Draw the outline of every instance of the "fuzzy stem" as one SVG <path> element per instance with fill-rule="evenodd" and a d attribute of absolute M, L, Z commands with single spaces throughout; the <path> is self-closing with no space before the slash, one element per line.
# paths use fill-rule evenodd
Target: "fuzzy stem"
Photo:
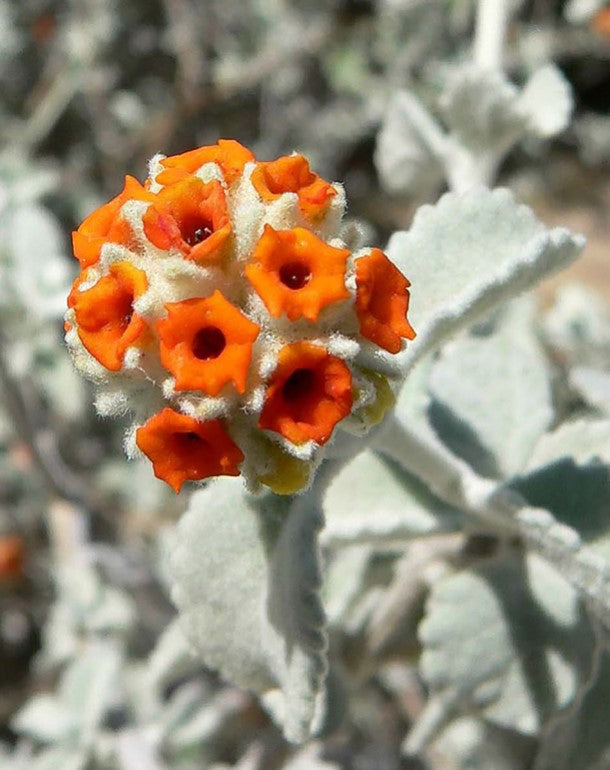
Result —
<path fill-rule="evenodd" d="M 64 461 L 59 450 L 54 432 L 46 422 L 43 407 L 38 393 L 32 382 L 25 378 L 16 378 L 9 365 L 10 357 L 10 348 L 0 329 L 0 395 L 6 406 L 7 415 L 14 427 L 15 433 L 27 446 L 31 452 L 34 465 L 44 484 L 50 499 L 71 503 L 77 508 L 106 517 L 107 503 L 89 483 L 87 479 L 75 473 Z"/>
<path fill-rule="evenodd" d="M 508 19 L 508 0 L 478 0 L 475 34 L 473 45 L 473 59 L 476 64 L 483 69 L 502 70 L 503 47 Z"/>
<path fill-rule="evenodd" d="M 399 94 L 397 98 L 411 125 L 431 153 L 442 166 L 446 162 L 448 150 L 448 138 L 436 120 L 416 96 L 412 92 L 404 91 Z"/>
<path fill-rule="evenodd" d="M 82 510 L 68 501 L 55 499 L 51 501 L 48 507 L 46 518 L 49 536 L 56 566 L 62 566 L 85 563 L 87 559 L 87 552 L 89 540 L 89 526 L 88 519 Z"/>
<path fill-rule="evenodd" d="M 403 754 L 407 756 L 419 756 L 427 745 L 431 742 L 438 733 L 451 719 L 456 711 L 459 694 L 456 690 L 435 695 L 430 698 L 423 711 L 409 732 L 402 748 Z"/>
<path fill-rule="evenodd" d="M 49 133 L 60 118 L 82 85 L 83 73 L 67 66 L 57 77 L 26 123 L 17 141 L 26 152 L 33 152 L 36 147 Z"/>
<path fill-rule="evenodd" d="M 405 469 L 419 478 L 441 499 L 471 515 L 483 531 L 507 538 L 520 537 L 529 549 L 538 553 L 557 568 L 565 578 L 577 589 L 606 628 L 610 631 L 610 568 L 603 557 L 583 544 L 577 531 L 557 521 L 549 511 L 532 507 L 517 493 L 493 481 L 480 477 L 463 461 L 451 453 L 432 436 L 418 433 L 394 416 L 388 420 L 385 430 L 375 437 L 376 447 L 402 465 Z"/>
<path fill-rule="evenodd" d="M 424 482 L 436 496 L 453 506 L 460 508 L 477 516 L 492 530 L 505 531 L 508 511 L 506 499 L 501 504 L 489 502 L 497 491 L 497 485 L 493 482 L 476 475 L 466 463 L 447 450 L 433 438 L 414 431 L 395 417 L 389 419 L 384 431 L 376 436 L 374 440 L 378 448 Z"/>

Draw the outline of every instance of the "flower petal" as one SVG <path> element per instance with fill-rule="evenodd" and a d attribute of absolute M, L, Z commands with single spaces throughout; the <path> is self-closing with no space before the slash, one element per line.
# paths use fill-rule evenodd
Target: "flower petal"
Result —
<path fill-rule="evenodd" d="M 331 200 L 336 194 L 335 189 L 327 182 L 310 170 L 308 161 L 302 155 L 282 156 L 275 161 L 258 163 L 251 176 L 251 181 L 263 201 L 271 201 L 280 197 L 283 193 L 290 192 L 297 194 L 300 208 L 303 214 L 313 218 L 320 217 L 326 210 Z"/>
<path fill-rule="evenodd" d="M 154 204 L 149 207 L 143 217 L 144 232 L 149 241 L 162 250 L 176 248 L 188 259 L 204 264 L 220 261 L 224 255 L 223 249 L 231 233 L 231 226 L 224 192 L 220 183 L 216 180 L 206 183 L 194 176 L 188 176 L 164 188 L 157 194 Z"/>
<path fill-rule="evenodd" d="M 128 245 L 133 237 L 130 226 L 120 215 L 120 211 L 124 203 L 128 200 L 140 200 L 147 201 L 152 200 L 154 196 L 134 178 L 126 175 L 123 191 L 108 203 L 91 213 L 72 234 L 73 250 L 82 268 L 95 264 L 99 258 L 102 245 L 107 242 L 113 242 Z"/>
<path fill-rule="evenodd" d="M 413 339 L 416 334 L 406 318 L 409 300 L 409 282 L 380 249 L 372 249 L 369 255 L 362 257 L 356 261 L 356 282 L 357 286 L 356 309 L 362 335 L 391 353 L 397 353 L 401 348 L 401 338 Z"/>
<path fill-rule="evenodd" d="M 240 176 L 246 163 L 255 160 L 254 155 L 237 141 L 220 139 L 216 145 L 206 146 L 189 151 L 178 155 L 165 158 L 161 162 L 165 169 L 181 169 L 190 174 L 196 171 L 203 165 L 210 162 L 218 163 L 228 184 L 231 184 L 236 178 Z M 155 178 L 159 184 L 167 184 L 176 179 L 176 173 L 168 174 L 164 170 Z"/>
<path fill-rule="evenodd" d="M 252 356 L 252 347 L 260 328 L 225 299 L 218 290 L 209 298 L 195 298 L 175 303 L 166 304 L 168 317 L 156 323 L 160 338 L 160 352 L 162 364 L 176 377 L 175 390 L 201 390 L 211 396 L 216 396 L 227 383 L 232 382 L 239 394 L 245 393 L 248 370 Z"/>
<path fill-rule="evenodd" d="M 68 305 L 74 309 L 78 334 L 84 346 L 93 357 L 109 370 L 117 371 L 122 367 L 123 358 L 127 348 L 142 340 L 143 335 L 147 328 L 145 321 L 133 311 L 133 301 L 146 290 L 148 285 L 146 275 L 128 262 L 118 262 L 111 265 L 108 274 L 100 278 L 95 285 L 84 291 L 79 291 L 80 279 L 76 280 L 68 300 Z"/>
<path fill-rule="evenodd" d="M 353 401 L 351 372 L 340 358 L 331 355 L 322 347 L 306 342 L 298 342 L 284 347 L 280 352 L 277 368 L 268 387 L 262 412 L 259 421 L 259 427 L 278 432 L 296 445 L 311 440 L 323 445 L 329 440 L 336 424 L 350 413 Z"/>
<path fill-rule="evenodd" d="M 218 475 L 239 476 L 238 466 L 244 459 L 243 453 L 230 437 L 219 420 L 212 420 L 202 422 L 165 407 L 161 412 L 157 413 L 136 431 L 136 444 L 153 464 L 155 476 L 164 481 L 178 494 L 183 483 L 188 480 L 199 480 Z"/>
<path fill-rule="evenodd" d="M 320 311 L 329 304 L 349 298 L 349 293 L 345 286 L 345 274 L 349 250 L 332 247 L 304 228 L 277 231 L 267 224 L 257 245 L 251 261 L 245 268 L 245 275 L 261 297 L 271 315 L 279 317 L 284 311 L 291 321 L 304 317 L 313 322 L 317 321 Z"/>

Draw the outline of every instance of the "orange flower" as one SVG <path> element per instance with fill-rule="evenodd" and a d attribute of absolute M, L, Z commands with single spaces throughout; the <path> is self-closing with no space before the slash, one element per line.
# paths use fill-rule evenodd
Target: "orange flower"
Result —
<path fill-rule="evenodd" d="M 23 573 L 24 563 L 24 544 L 23 540 L 19 535 L 13 534 L 14 535 L 5 534 L 0 537 L 0 580 L 12 580 L 21 577 Z"/>
<path fill-rule="evenodd" d="M 357 287 L 356 310 L 362 335 L 391 353 L 398 353 L 401 347 L 401 337 L 412 340 L 416 335 L 406 318 L 409 299 L 408 288 L 411 284 L 380 249 L 372 249 L 370 254 L 356 261 L 356 283 Z"/>
<path fill-rule="evenodd" d="M 351 373 L 346 364 L 339 358 L 331 355 L 322 347 L 306 342 L 299 342 L 285 346 L 280 352 L 277 368 L 268 387 L 262 412 L 258 423 L 259 427 L 277 432 L 293 443 L 298 444 L 311 440 L 323 445 L 328 441 L 336 424 L 350 413 L 353 401 Z"/>
<path fill-rule="evenodd" d="M 145 455 L 151 460 L 156 477 L 166 482 L 178 494 L 183 483 L 188 480 L 197 480 L 220 475 L 239 476 L 238 465 L 244 460 L 244 455 L 228 434 L 219 420 L 200 421 L 165 407 L 161 412 L 157 413 L 136 431 L 136 444 Z"/>
<path fill-rule="evenodd" d="M 126 201 L 131 199 L 147 201 L 152 200 L 154 196 L 150 193 L 134 178 L 126 175 L 123 191 L 113 199 L 90 214 L 72 234 L 73 249 L 76 257 L 84 268 L 96 263 L 99 258 L 102 245 L 107 242 L 112 242 L 129 246 L 133 236 L 131 229 L 128 223 L 120 217 L 120 209 Z"/>
<path fill-rule="evenodd" d="M 146 328 L 146 322 L 133 311 L 133 300 L 147 290 L 146 274 L 127 262 L 119 262 L 111 265 L 109 274 L 101 277 L 93 287 L 84 291 L 79 291 L 80 279 L 76 281 L 68 299 L 68 306 L 74 308 L 78 334 L 85 348 L 107 369 L 117 371 L 121 368 L 125 351 L 140 340 Z"/>
<path fill-rule="evenodd" d="M 216 396 L 227 383 L 232 382 L 240 394 L 245 393 L 248 370 L 251 361 L 253 343 L 259 333 L 259 327 L 248 319 L 217 290 L 208 298 L 196 298 L 165 305 L 169 317 L 157 322 L 160 339 L 160 354 L 162 363 L 176 378 L 175 390 L 201 390 L 211 396 Z"/>
<path fill-rule="evenodd" d="M 601 8 L 594 17 L 591 24 L 593 31 L 603 37 L 610 38 L 610 7 Z"/>
<path fill-rule="evenodd" d="M 195 176 L 190 176 L 162 189 L 155 198 L 154 204 L 148 208 L 143 217 L 144 232 L 149 241 L 162 250 L 167 250 L 173 247 L 182 252 L 187 258 L 203 264 L 219 261 L 223 255 L 223 249 L 231 233 L 231 226 L 224 193 L 220 182 L 216 181 L 205 183 Z"/>
<path fill-rule="evenodd" d="M 255 160 L 254 155 L 237 141 L 220 139 L 216 145 L 206 146 L 189 151 L 178 155 L 165 158 L 161 162 L 165 170 L 156 175 L 156 180 L 160 185 L 172 184 L 190 175 L 206 163 L 214 162 L 219 165 L 228 184 L 230 184 L 240 176 L 246 163 Z"/>
<path fill-rule="evenodd" d="M 344 283 L 347 259 L 350 251 L 330 246 L 308 230 L 298 227 L 291 230 L 277 231 L 267 224 L 263 234 L 256 247 L 251 261 L 245 268 L 245 275 L 261 297 L 271 315 L 279 317 L 284 311 L 291 321 L 304 317 L 313 322 L 317 321 L 321 309 L 333 302 L 347 299 L 349 295 Z"/>
<path fill-rule="evenodd" d="M 276 199 L 282 194 L 288 192 L 296 193 L 302 213 L 312 218 L 321 216 L 336 193 L 335 188 L 309 169 L 309 162 L 302 155 L 282 156 L 275 161 L 258 163 L 251 176 L 252 183 L 263 201 L 271 201 Z"/>

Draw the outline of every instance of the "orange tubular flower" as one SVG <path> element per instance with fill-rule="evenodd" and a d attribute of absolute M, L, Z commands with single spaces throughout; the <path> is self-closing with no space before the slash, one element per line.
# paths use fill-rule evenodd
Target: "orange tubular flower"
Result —
<path fill-rule="evenodd" d="M 165 188 L 156 195 L 155 203 L 148 208 L 143 217 L 144 232 L 149 241 L 160 249 L 167 250 L 175 247 L 188 259 L 204 264 L 219 262 L 223 256 L 223 249 L 231 233 L 231 226 L 226 204 L 225 194 L 220 183 L 216 180 L 206 183 L 192 175 Z"/>
<path fill-rule="evenodd" d="M 108 274 L 99 279 L 93 287 L 84 291 L 79 291 L 79 280 L 76 280 L 67 304 L 74 309 L 78 334 L 84 346 L 93 357 L 109 370 L 117 371 L 121 368 L 126 349 L 140 341 L 147 327 L 145 321 L 133 311 L 133 300 L 146 291 L 148 284 L 145 273 L 126 262 L 119 262 L 111 265 Z"/>
<path fill-rule="evenodd" d="M 157 322 L 160 341 L 160 355 L 162 363 L 176 377 L 175 390 L 200 390 L 211 396 L 216 396 L 227 383 L 232 382 L 239 394 L 245 393 L 248 370 L 251 361 L 253 344 L 259 332 L 259 327 L 248 319 L 217 290 L 208 298 L 196 298 L 165 305 L 169 317 Z"/>
<path fill-rule="evenodd" d="M 126 201 L 131 199 L 147 201 L 152 200 L 153 196 L 134 178 L 126 175 L 123 191 L 112 200 L 89 215 L 82 223 L 78 229 L 72 233 L 73 251 L 82 268 L 95 264 L 99 258 L 102 245 L 107 242 L 114 242 L 128 246 L 133 237 L 131 229 L 128 223 L 120 217 L 120 209 Z"/>
<path fill-rule="evenodd" d="M 156 477 L 166 482 L 178 494 L 183 483 L 188 480 L 199 480 L 217 475 L 239 476 L 238 465 L 244 460 L 244 455 L 228 434 L 219 420 L 212 420 L 203 422 L 165 407 L 161 412 L 157 413 L 136 431 L 136 444 L 145 455 L 151 460 Z"/>
<path fill-rule="evenodd" d="M 370 254 L 356 261 L 356 311 L 360 326 L 361 335 L 393 354 L 397 353 L 401 348 L 401 338 L 413 339 L 416 335 L 406 318 L 409 299 L 408 288 L 411 284 L 380 249 L 372 249 Z"/>
<path fill-rule="evenodd" d="M 610 38 L 610 7 L 606 7 L 600 9 L 594 17 L 591 25 L 593 30 L 599 35 L 603 37 Z"/>
<path fill-rule="evenodd" d="M 351 373 L 346 364 L 339 358 L 330 354 L 322 347 L 306 342 L 298 342 L 285 347 L 280 351 L 277 368 L 268 387 L 262 412 L 258 423 L 259 427 L 277 432 L 296 445 L 312 440 L 321 445 L 328 441 L 336 424 L 350 413 L 353 401 Z"/>
<path fill-rule="evenodd" d="M 350 296 L 345 286 L 345 273 L 349 250 L 332 247 L 304 228 L 297 227 L 291 230 L 277 231 L 267 224 L 263 234 L 256 247 L 251 261 L 245 268 L 245 275 L 261 297 L 271 316 L 279 317 L 284 311 L 291 322 L 305 316 L 311 322 L 317 321 L 320 311 L 331 303 L 346 299 Z"/>
<path fill-rule="evenodd" d="M 13 580 L 21 577 L 23 573 L 24 563 L 24 542 L 21 536 L 7 534 L 0 536 L 0 582 L 7 580 Z"/>
<path fill-rule="evenodd" d="M 237 141 L 220 139 L 216 145 L 202 147 L 182 154 L 165 158 L 161 162 L 165 170 L 156 175 L 156 181 L 162 185 L 172 184 L 190 175 L 206 163 L 214 162 L 219 165 L 228 184 L 230 184 L 240 176 L 246 163 L 255 160 L 254 155 Z"/>
<path fill-rule="evenodd" d="M 336 194 L 335 188 L 309 169 L 309 162 L 301 155 L 279 157 L 276 161 L 258 163 L 251 176 L 252 183 L 263 201 L 271 201 L 277 199 L 282 193 L 291 192 L 297 194 L 301 211 L 307 216 L 315 219 L 325 212 L 331 200 Z"/>
<path fill-rule="evenodd" d="M 394 402 L 392 377 L 401 375 L 399 363 L 390 360 L 415 335 L 406 318 L 410 284 L 379 249 L 351 252 L 341 239 L 345 200 L 339 185 L 332 186 L 315 174 L 300 154 L 259 164 L 251 152 L 234 140 L 219 140 L 217 144 L 170 157 L 154 157 L 145 185 L 128 176 L 122 193 L 88 217 L 74 234 L 75 253 L 84 268 L 70 294 L 65 322 L 66 339 L 77 369 L 105 390 L 96 405 L 103 416 L 134 410 L 134 423 L 127 433 L 126 448 L 135 443 L 153 462 L 155 474 L 178 492 L 184 482 L 219 475 L 243 475 L 246 486 L 255 493 L 265 485 L 277 494 L 296 494 L 309 486 L 334 431 L 365 432 L 380 422 Z M 202 414 L 223 418 L 203 420 Z M 112 262 L 119 249 L 121 262 Z"/>

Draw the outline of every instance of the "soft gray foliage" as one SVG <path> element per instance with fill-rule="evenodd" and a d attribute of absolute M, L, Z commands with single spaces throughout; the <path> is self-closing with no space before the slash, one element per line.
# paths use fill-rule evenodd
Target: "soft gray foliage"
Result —
<path fill-rule="evenodd" d="M 533 753 L 533 742 L 526 737 L 501 728 L 482 719 L 464 716 L 454 720 L 439 736 L 432 744 L 431 750 L 440 753 L 453 766 L 461 770 L 525 770 L 530 766 Z"/>
<path fill-rule="evenodd" d="M 595 464 L 596 460 L 610 466 L 610 420 L 584 418 L 564 423 L 553 431 L 541 437 L 531 456 L 528 465 L 531 470 L 565 458 L 572 458 L 578 465 Z"/>
<path fill-rule="evenodd" d="M 406 370 L 427 351 L 439 345 L 449 334 L 475 320 L 497 303 L 518 293 L 547 274 L 557 271 L 575 259 L 584 245 L 583 239 L 560 228 L 547 231 L 527 207 L 518 205 L 509 191 L 500 189 L 492 191 L 480 188 L 462 195 L 448 193 L 435 205 L 420 208 L 409 231 L 395 233 L 390 240 L 387 251 L 392 260 L 407 273 L 415 287 L 411 299 L 409 316 L 417 332 L 417 338 L 403 355 L 403 365 Z"/>
<path fill-rule="evenodd" d="M 388 459 L 367 450 L 358 455 L 339 471 L 330 484 L 324 499 L 326 524 L 323 534 L 323 541 L 330 543 L 371 542 L 425 536 L 459 528 L 461 519 L 458 511 L 442 504 L 417 479 L 410 477 Z M 344 505 L 346 500 L 352 501 L 349 506 Z"/>
<path fill-rule="evenodd" d="M 550 731 L 549 739 L 545 741 L 535 766 L 535 770 L 604 770 L 610 760 L 610 738 L 607 727 L 600 715 L 606 713 L 610 699 L 610 662 L 607 651 L 601 655 L 599 671 L 593 684 L 584 695 L 581 709 L 572 714 L 569 719 L 560 722 L 556 731 Z"/>
<path fill-rule="evenodd" d="M 580 366 L 582 367 L 574 367 L 569 374 L 569 380 L 570 384 L 578 393 L 586 403 L 602 412 L 606 416 L 610 417 L 610 374 L 604 371 L 595 368 Z"/>
<path fill-rule="evenodd" d="M 442 170 L 430 144 L 430 139 L 426 134 L 425 127 L 427 118 L 409 93 L 398 93 L 392 99 L 387 108 L 383 123 L 377 138 L 375 161 L 380 178 L 385 188 L 391 192 L 415 191 L 423 198 L 440 187 L 442 182 Z"/>
<path fill-rule="evenodd" d="M 95 642 L 88 645 L 73 661 L 62 676 L 57 695 L 41 695 L 31 700 L 14 718 L 14 728 L 40 742 L 58 744 L 66 751 L 78 754 L 82 751 L 89 751 L 111 701 L 111 694 L 116 691 L 121 662 L 120 650 L 110 642 Z"/>
<path fill-rule="evenodd" d="M 484 70 L 472 65 L 454 71 L 442 96 L 440 104 L 443 116 L 449 129 L 455 136 L 459 143 L 480 152 L 502 150 L 511 144 L 525 130 L 526 118 L 519 108 L 517 88 L 505 78 L 500 71 Z"/>
<path fill-rule="evenodd" d="M 568 284 L 558 290 L 555 302 L 545 316 L 543 324 L 543 332 L 550 345 L 561 352 L 572 364 L 591 364 L 607 368 L 610 363 L 610 310 L 600 297 L 589 289 L 577 284 Z"/>
<path fill-rule="evenodd" d="M 528 734 L 535 733 L 553 714 L 569 705 L 589 675 L 594 637 L 577 593 L 556 570 L 534 554 L 521 560 L 497 558 L 470 571 L 458 573 L 438 582 L 432 589 L 425 619 L 420 627 L 420 637 L 424 647 L 421 662 L 423 675 L 434 691 L 439 693 L 450 692 L 455 699 L 454 708 L 462 710 L 474 709 L 496 724 Z"/>
<path fill-rule="evenodd" d="M 434 367 L 430 383 L 433 400 L 430 415 L 433 424 L 447 445 L 484 475 L 503 478 L 515 474 L 525 465 L 537 441 L 549 426 L 553 417 L 549 372 L 542 352 L 529 331 L 518 317 L 519 312 L 527 314 L 527 309 L 520 306 L 506 319 L 497 333 L 487 336 L 472 336 L 459 339 L 447 346 Z"/>
<path fill-rule="evenodd" d="M 324 614 L 317 594 L 320 579 L 316 543 L 317 532 L 323 522 L 314 502 L 304 497 L 295 500 L 267 497 L 259 500 L 246 494 L 239 481 L 219 480 L 192 497 L 190 509 L 180 523 L 172 559 L 175 582 L 174 599 L 180 610 L 185 634 L 206 663 L 234 682 L 267 697 L 269 705 L 282 720 L 288 740 L 300 741 L 307 737 L 314 718 L 316 701 L 325 672 L 324 652 L 326 644 L 323 628 Z"/>

